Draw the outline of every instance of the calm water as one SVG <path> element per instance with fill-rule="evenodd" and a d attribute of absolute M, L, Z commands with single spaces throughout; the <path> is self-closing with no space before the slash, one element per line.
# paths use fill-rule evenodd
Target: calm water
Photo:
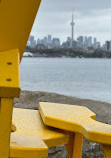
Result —
<path fill-rule="evenodd" d="M 78 97 L 81 98 L 86 98 L 103 101 L 111 103 L 111 60 L 109 59 L 82 59 L 62 58 L 23 58 L 21 65 L 21 86 L 22 90 L 38 91 L 55 92 L 61 94 Z"/>

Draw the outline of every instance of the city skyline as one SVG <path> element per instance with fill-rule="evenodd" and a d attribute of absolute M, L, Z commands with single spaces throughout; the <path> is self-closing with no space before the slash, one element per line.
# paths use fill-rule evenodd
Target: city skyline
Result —
<path fill-rule="evenodd" d="M 78 36 L 77 39 L 74 40 L 72 37 L 67 37 L 67 39 L 65 41 L 61 42 L 59 37 L 54 37 L 51 35 L 44 36 L 43 38 L 39 38 L 36 40 L 34 36 L 31 35 L 29 38 L 28 42 L 30 42 L 29 46 L 30 45 L 33 47 L 37 45 L 38 44 L 42 44 L 47 45 L 48 43 L 51 44 L 52 42 L 55 43 L 57 42 L 57 46 L 61 46 L 62 45 L 66 42 L 70 42 L 71 45 L 72 42 L 76 42 L 86 45 L 88 47 L 90 47 L 97 43 L 100 43 L 98 44 L 102 47 L 101 43 L 98 41 L 96 37 L 86 36 Z M 69 47 L 71 48 L 72 46 L 70 45 Z"/>
<path fill-rule="evenodd" d="M 107 40 L 110 40 L 111 29 L 111 25 L 110 21 L 111 17 L 111 1 L 107 0 L 108 1 L 103 0 L 102 2 L 99 0 L 98 1 L 84 0 L 84 2 L 81 0 L 76 1 L 74 0 L 65 1 L 59 0 L 56 1 L 52 0 L 47 0 L 47 2 L 43 0 L 37 17 L 35 21 L 35 23 L 31 33 L 31 35 L 37 36 L 41 38 L 43 37 L 47 34 L 51 34 L 56 37 L 60 37 L 61 41 L 65 41 L 65 40 L 69 34 L 70 29 L 69 25 L 71 21 L 70 22 L 70 17 L 72 13 L 72 9 L 73 10 L 76 23 L 75 29 L 76 31 L 76 36 L 75 34 L 76 39 L 79 35 L 86 36 L 88 36 L 97 37 L 99 41 L 103 42 Z"/>
<path fill-rule="evenodd" d="M 91 47 L 95 49 L 100 48 L 104 49 L 104 50 L 109 47 L 106 45 L 110 45 L 111 43 L 110 41 L 110 44 L 107 44 L 108 39 L 104 44 L 101 44 L 97 39 L 97 37 L 88 36 L 84 36 L 80 35 L 76 38 L 75 37 L 76 33 L 75 28 L 76 22 L 75 24 L 74 14 L 71 15 L 71 20 L 70 24 L 71 28 L 70 32 L 70 36 L 68 36 L 65 40 L 61 42 L 61 41 L 60 37 L 54 37 L 51 35 L 44 36 L 43 38 L 40 38 L 38 37 L 37 41 L 34 36 L 30 36 L 27 44 L 32 47 L 38 47 L 55 48 L 71 48 L 88 49 L 86 48 Z"/>
<path fill-rule="evenodd" d="M 31 45 L 33 46 L 37 44 L 37 43 L 40 44 L 40 43 L 46 45 L 47 45 L 47 41 L 50 35 L 50 42 L 52 37 L 52 41 L 53 40 L 56 41 L 57 39 L 58 46 L 63 44 L 65 42 L 70 41 L 70 47 L 74 47 L 72 46 L 71 46 L 73 42 L 73 41 L 77 41 L 78 43 L 79 39 L 81 41 L 81 37 L 83 41 L 85 41 L 87 42 L 81 42 L 83 43 L 88 47 L 89 46 L 93 46 L 94 48 L 94 44 L 95 46 L 97 42 L 99 46 L 100 47 L 104 47 L 106 41 L 107 41 L 109 40 L 104 41 L 104 43 L 99 42 L 101 41 L 97 41 L 97 37 L 88 36 L 84 35 L 85 36 L 79 35 L 77 38 L 76 35 L 75 26 L 76 22 L 75 24 L 74 14 L 72 12 L 71 18 L 70 27 L 71 25 L 70 36 L 66 37 L 68 38 L 63 41 L 61 41 L 60 37 L 53 37 L 54 36 L 49 34 L 41 38 L 39 38 L 39 37 L 35 39 L 35 36 L 31 35 L 30 34 L 29 40 L 29 41 L 33 41 Z M 88 43 L 87 41 L 88 39 L 89 41 Z M 30 38 L 31 38 L 33 39 L 30 40 Z M 86 44 L 89 43 L 91 44 Z"/>

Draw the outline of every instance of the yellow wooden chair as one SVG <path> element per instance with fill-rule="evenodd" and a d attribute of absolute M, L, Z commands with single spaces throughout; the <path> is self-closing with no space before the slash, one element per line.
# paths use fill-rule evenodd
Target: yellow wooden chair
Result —
<path fill-rule="evenodd" d="M 64 144 L 68 142 L 68 135 L 61 130 L 57 130 L 53 131 L 53 129 L 44 126 L 38 111 L 31 110 L 15 109 L 13 110 L 13 100 L 15 97 L 19 97 L 20 93 L 20 84 L 19 67 L 26 45 L 33 23 L 40 4 L 41 0 L 0 0 L 0 158 L 6 158 L 10 157 L 21 158 L 42 158 L 47 157 L 48 151 L 48 147 L 56 146 L 57 145 Z M 11 133 L 12 116 L 13 112 L 13 119 L 16 125 L 12 125 L 12 133 Z M 10 133 L 12 134 L 10 138 Z"/>
<path fill-rule="evenodd" d="M 66 147 L 71 158 L 81 158 L 82 156 L 82 152 L 83 136 L 88 140 L 92 142 L 100 143 L 102 146 L 105 156 L 105 158 L 111 158 L 111 125 L 106 124 L 95 121 L 96 117 L 96 114 L 89 110 L 88 108 L 84 107 L 71 105 L 67 105 L 52 103 L 40 103 L 39 110 L 43 120 L 44 124 L 49 126 L 64 130 L 69 134 L 69 141 Z"/>
<path fill-rule="evenodd" d="M 106 158 L 111 158 L 111 146 L 110 148 L 111 140 L 111 126 L 109 125 L 99 123 L 94 121 L 95 116 L 96 115 L 89 110 L 83 107 L 78 107 L 62 105 L 46 103 L 40 103 L 40 109 L 41 117 L 39 111 L 24 109 L 19 109 L 13 108 L 13 99 L 20 96 L 20 82 L 19 67 L 26 45 L 33 23 L 40 4 L 40 0 L 0 0 L 0 158 L 43 158 L 47 157 L 49 147 L 65 144 L 69 154 L 73 158 L 80 158 L 82 151 L 82 140 L 83 136 L 92 141 L 98 142 L 104 144 L 103 147 Z"/>

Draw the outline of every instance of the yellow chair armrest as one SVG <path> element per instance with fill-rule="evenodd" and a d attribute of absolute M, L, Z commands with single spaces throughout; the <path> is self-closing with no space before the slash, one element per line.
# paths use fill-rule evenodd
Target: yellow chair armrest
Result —
<path fill-rule="evenodd" d="M 96 115 L 91 111 L 88 108 L 84 107 L 71 105 L 67 105 L 52 103 L 48 103 L 44 102 L 46 103 L 40 103 L 39 110 L 43 120 L 44 124 L 49 126 L 54 127 L 68 131 L 69 131 L 77 133 L 81 133 L 85 138 L 91 141 L 103 144 L 111 144 L 111 125 L 106 124 L 95 121 Z"/>

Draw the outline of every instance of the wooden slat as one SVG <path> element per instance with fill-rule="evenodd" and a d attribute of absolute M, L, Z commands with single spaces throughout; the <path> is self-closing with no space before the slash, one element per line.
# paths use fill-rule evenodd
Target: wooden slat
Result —
<path fill-rule="evenodd" d="M 41 138 L 40 137 L 36 137 L 30 136 L 32 137 L 25 135 L 26 136 L 17 135 L 13 135 L 12 133 L 11 140 L 11 145 L 10 154 L 11 158 L 46 158 L 48 154 L 48 148 Z"/>
<path fill-rule="evenodd" d="M 74 142 L 73 150 L 73 154 L 72 158 L 82 158 L 82 150 L 83 140 L 83 136 L 81 134 L 77 133 L 75 133 Z"/>
<path fill-rule="evenodd" d="M 2 52 L 0 52 L 0 97 L 3 98 L 1 97 L 9 98 L 11 97 L 12 98 L 21 96 L 20 95 L 20 76 L 19 69 L 20 59 L 19 50 L 17 49 L 13 49 L 15 50 L 10 50 Z"/>
<path fill-rule="evenodd" d="M 105 158 L 111 158 L 111 145 L 102 145 L 102 147 L 104 154 Z"/>
<path fill-rule="evenodd" d="M 111 145 L 111 125 L 110 125 L 96 121 L 97 120 L 94 120 L 96 115 L 91 111 L 88 108 L 80 106 L 74 105 L 68 105 L 53 103 L 43 102 L 45 103 L 40 103 L 39 110 L 43 120 L 44 124 L 49 126 L 69 131 L 76 133 L 81 133 L 84 137 L 90 141 L 95 142 L 102 144 L 107 144 Z"/>
<path fill-rule="evenodd" d="M 72 158 L 73 154 L 74 143 L 75 133 L 73 132 L 67 132 L 68 136 L 69 134 L 69 139 L 68 144 L 65 144 L 65 146 L 67 150 L 69 157 Z"/>
<path fill-rule="evenodd" d="M 20 52 L 20 59 L 21 59 L 26 47 L 27 42 L 32 26 L 34 22 L 35 17 L 39 7 L 41 0 L 1 0 L 0 3 L 0 52 L 4 51 L 18 48 Z"/>
<path fill-rule="evenodd" d="M 13 99 L 11 97 L 10 99 L 6 98 L 1 98 L 1 104 L 0 119 L 0 158 L 7 158 L 9 157 L 9 153 L 10 139 L 11 128 L 12 118 L 13 103 Z"/>
<path fill-rule="evenodd" d="M 81 158 L 82 156 L 82 150 L 83 140 L 83 136 L 80 134 L 79 133 L 67 132 L 69 135 L 69 140 L 68 144 L 65 145 L 68 152 L 68 154 L 70 158 Z"/>
<path fill-rule="evenodd" d="M 18 158 L 26 157 L 28 158 L 27 155 L 29 152 L 30 158 L 40 158 L 40 155 L 42 149 L 43 149 L 43 153 L 41 155 L 47 154 L 46 153 L 46 149 L 43 143 L 41 144 L 42 140 L 46 145 L 47 147 L 51 147 L 68 143 L 68 134 L 61 130 L 52 128 L 49 127 L 44 125 L 39 113 L 39 111 L 35 110 L 24 109 L 14 108 L 13 113 L 13 121 L 16 126 L 16 128 L 17 130 L 11 134 L 10 149 L 10 157 L 20 157 Z M 32 153 L 32 157 L 31 155 Z M 38 154 L 39 156 L 37 156 Z"/>

